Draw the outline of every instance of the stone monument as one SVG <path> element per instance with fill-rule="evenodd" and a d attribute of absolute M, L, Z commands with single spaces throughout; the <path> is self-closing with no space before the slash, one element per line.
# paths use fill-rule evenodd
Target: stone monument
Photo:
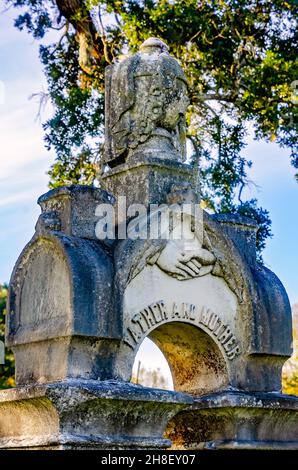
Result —
<path fill-rule="evenodd" d="M 13 350 L 16 360 L 16 388 L 0 392 L 0 449 L 136 449 L 277 448 L 298 448 L 298 398 L 281 394 L 281 368 L 291 354 L 292 330 L 290 305 L 284 288 L 278 278 L 256 260 L 256 224 L 249 219 L 233 215 L 211 215 L 200 210 L 195 168 L 186 161 L 185 140 L 185 112 L 188 105 L 187 82 L 179 63 L 168 53 L 167 47 L 160 39 L 150 38 L 144 42 L 138 53 L 107 68 L 106 76 L 106 137 L 102 187 L 72 186 L 52 190 L 38 199 L 41 209 L 34 236 L 20 255 L 11 277 L 8 307 L 6 345 Z M 132 368 L 138 348 L 146 337 L 152 339 L 167 359 L 173 375 L 175 391 L 152 389 L 131 383 Z M 99 237 L 101 223 L 108 213 L 115 213 L 106 237 Z M 169 206 L 171 215 L 169 226 L 152 235 Z M 124 215 L 123 200 L 128 209 Z M 105 207 L 105 217 L 99 209 Z"/>

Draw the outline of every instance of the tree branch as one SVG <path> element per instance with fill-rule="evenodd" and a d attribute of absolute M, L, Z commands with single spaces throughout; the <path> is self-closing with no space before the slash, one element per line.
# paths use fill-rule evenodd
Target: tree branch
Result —
<path fill-rule="evenodd" d="M 192 95 L 192 99 L 198 101 L 202 102 L 207 101 L 220 101 L 231 102 L 233 103 L 235 101 L 231 95 L 223 95 L 216 93 L 208 93 L 206 94 Z"/>
<path fill-rule="evenodd" d="M 218 115 L 214 109 L 209 105 L 205 102 L 200 103 L 206 108 L 216 117 L 218 117 Z"/>
<path fill-rule="evenodd" d="M 65 23 L 58 27 L 51 26 L 50 29 L 58 31 L 62 30 L 67 24 L 68 22 L 67 20 Z"/>
<path fill-rule="evenodd" d="M 106 58 L 107 63 L 111 63 L 111 61 L 109 57 L 107 41 L 106 40 L 106 34 L 102 19 L 100 6 L 98 6 L 98 15 L 101 31 L 101 40 L 103 44 L 104 52 L 105 60 Z"/>
<path fill-rule="evenodd" d="M 196 158 L 194 163 L 195 165 L 196 174 L 197 188 L 200 193 L 200 172 L 199 167 L 200 169 L 200 163 L 201 153 L 197 144 L 195 137 L 190 134 L 187 134 L 186 137 L 187 138 L 190 140 L 195 152 Z"/>
<path fill-rule="evenodd" d="M 64 23 L 65 30 L 63 34 L 61 36 L 56 46 L 52 52 L 51 53 L 51 58 L 54 54 L 58 49 L 60 47 L 63 40 L 66 36 L 68 36 L 69 27 L 69 23 L 67 20 L 65 24 Z"/>
<path fill-rule="evenodd" d="M 45 108 L 50 98 L 50 94 L 42 91 L 43 92 L 34 93 L 29 96 L 29 98 L 30 100 L 35 98 L 38 97 L 39 99 L 39 106 L 37 114 L 35 119 L 37 120 L 41 120 L 41 116 L 42 112 Z"/>
<path fill-rule="evenodd" d="M 79 59 L 80 65 L 84 72 L 91 75 L 97 62 L 103 56 L 103 48 L 100 41 L 98 41 L 98 32 L 90 14 L 90 12 L 84 1 L 78 0 L 56 0 L 57 6 L 61 15 L 69 21 L 75 29 L 79 43 Z"/>

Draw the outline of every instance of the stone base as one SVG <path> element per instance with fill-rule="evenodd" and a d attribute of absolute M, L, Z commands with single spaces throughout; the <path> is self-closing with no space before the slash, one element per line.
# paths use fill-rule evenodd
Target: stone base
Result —
<path fill-rule="evenodd" d="M 128 383 L 109 381 L 68 380 L 44 385 L 29 386 L 6 390 L 0 392 L 0 449 L 151 449 L 162 449 L 170 446 L 171 442 L 162 436 L 169 420 L 192 401 L 192 397 L 179 393 L 146 388 Z"/>
<path fill-rule="evenodd" d="M 171 440 L 173 449 L 189 449 L 193 450 L 216 449 L 258 449 L 267 450 L 298 449 L 298 397 L 273 393 L 221 392 L 199 398 L 195 398 L 193 403 L 188 410 L 180 413 L 172 419 L 168 426 L 165 436 Z"/>
<path fill-rule="evenodd" d="M 25 450 L 42 449 L 56 450 L 71 449 L 164 449 L 169 448 L 182 450 L 227 449 L 298 449 L 298 397 L 269 393 L 256 393 L 252 394 L 226 391 L 198 398 L 194 398 L 186 394 L 147 388 L 123 382 L 107 381 L 68 380 L 44 385 L 21 387 L 0 392 L 0 449 L 21 449 Z"/>
<path fill-rule="evenodd" d="M 146 206 L 150 204 L 161 204 L 166 202 L 166 197 L 173 185 L 186 182 L 191 183 L 193 189 L 196 189 L 196 181 L 197 175 L 193 166 L 177 162 L 167 161 L 162 161 L 152 158 L 148 158 L 138 163 L 129 163 L 117 166 L 116 168 L 110 170 L 102 176 L 102 181 L 104 188 L 116 197 L 122 196 L 126 196 L 126 203 L 127 207 L 132 204 L 142 204 Z M 127 188 L 130 188 L 128 192 Z"/>

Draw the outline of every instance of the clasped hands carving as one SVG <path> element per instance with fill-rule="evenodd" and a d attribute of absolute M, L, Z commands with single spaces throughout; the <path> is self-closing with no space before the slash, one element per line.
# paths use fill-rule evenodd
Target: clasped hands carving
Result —
<path fill-rule="evenodd" d="M 194 240 L 170 240 L 155 261 L 155 263 L 162 271 L 179 280 L 186 280 L 191 278 L 200 277 L 209 274 L 213 269 L 216 259 L 212 253 L 201 246 L 197 238 L 192 239 Z"/>

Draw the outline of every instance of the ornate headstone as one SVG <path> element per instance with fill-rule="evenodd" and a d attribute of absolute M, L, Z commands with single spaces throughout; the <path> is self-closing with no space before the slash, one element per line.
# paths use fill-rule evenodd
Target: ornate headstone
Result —
<path fill-rule="evenodd" d="M 278 278 L 256 260 L 255 240 L 258 227 L 249 219 L 233 215 L 210 215 L 200 209 L 195 170 L 185 159 L 185 113 L 188 103 L 186 78 L 177 61 L 169 55 L 166 45 L 158 39 L 150 38 L 140 47 L 140 52 L 108 68 L 106 76 L 106 134 L 103 182 L 104 188 L 73 186 L 52 190 L 38 199 L 42 212 L 37 222 L 35 234 L 18 259 L 10 283 L 6 343 L 15 353 L 17 388 L 0 392 L 0 448 L 38 448 L 57 449 L 80 448 L 236 448 L 298 448 L 298 398 L 281 394 L 281 368 L 291 354 L 291 310 L 286 292 Z M 175 392 L 152 389 L 130 383 L 135 356 L 145 337 L 151 338 L 165 355 L 172 370 Z"/>

